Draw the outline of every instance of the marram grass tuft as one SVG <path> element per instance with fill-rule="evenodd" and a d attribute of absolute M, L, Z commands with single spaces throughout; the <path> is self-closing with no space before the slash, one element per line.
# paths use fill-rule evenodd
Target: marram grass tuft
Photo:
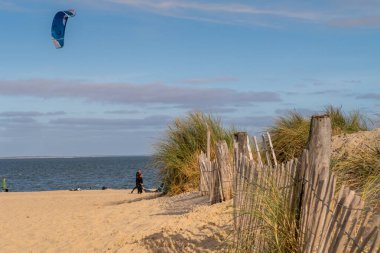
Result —
<path fill-rule="evenodd" d="M 303 116 L 298 111 L 293 111 L 284 116 L 278 118 L 273 126 L 268 129 L 271 135 L 272 140 L 277 159 L 281 162 L 285 162 L 300 156 L 307 143 L 310 125 L 310 119 Z M 343 112 L 342 107 L 336 107 L 329 105 L 331 106 L 326 106 L 324 112 L 321 114 L 327 114 L 331 118 L 332 130 L 333 135 L 336 135 L 344 133 L 351 133 L 368 130 L 368 121 L 360 112 L 356 111 L 348 113 Z"/>
<path fill-rule="evenodd" d="M 360 149 L 357 149 L 355 153 L 344 154 L 332 162 L 332 170 L 337 177 L 337 181 L 338 185 L 344 185 L 349 187 L 359 193 L 366 202 L 367 205 L 375 209 L 380 210 L 380 147 L 369 148 L 368 146 Z"/>
<path fill-rule="evenodd" d="M 233 129 L 229 130 L 223 127 L 220 120 L 200 112 L 193 112 L 182 118 L 178 118 L 169 126 L 163 139 L 155 145 L 154 163 L 160 170 L 161 179 L 165 185 L 166 193 L 171 195 L 195 189 L 199 186 L 199 170 L 198 157 L 201 151 L 206 152 L 207 146 L 207 128 L 209 128 L 211 133 L 211 159 L 214 159 L 214 151 L 215 143 L 220 140 L 226 140 L 230 148 L 233 140 Z"/>

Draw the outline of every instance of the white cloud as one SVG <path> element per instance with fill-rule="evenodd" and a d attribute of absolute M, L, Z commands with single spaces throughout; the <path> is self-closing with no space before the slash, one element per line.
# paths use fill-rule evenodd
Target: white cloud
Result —
<path fill-rule="evenodd" d="M 47 112 L 29 111 L 3 111 L 5 112 L 0 112 L 0 117 L 31 117 L 50 116 L 54 116 L 67 114 L 65 112 L 61 111 Z"/>
<path fill-rule="evenodd" d="M 149 10 L 161 11 L 180 10 L 190 10 L 206 12 L 223 13 L 243 14 L 258 15 L 266 15 L 284 17 L 301 19 L 310 20 L 315 20 L 318 18 L 318 14 L 316 13 L 304 11 L 295 11 L 280 9 L 268 8 L 268 9 L 251 6 L 251 5 L 235 3 L 211 3 L 188 1 L 178 1 L 164 0 L 160 1 L 148 0 L 106 0 L 106 1 L 115 3 L 128 5 Z"/>
<path fill-rule="evenodd" d="M 220 83 L 224 83 L 235 82 L 239 81 L 239 78 L 228 76 L 220 76 L 222 77 L 217 77 L 199 78 L 195 78 L 183 80 L 179 81 L 179 83 L 185 84 L 189 84 L 191 85 L 196 84 L 194 85 L 203 84 L 207 84 Z"/>
<path fill-rule="evenodd" d="M 223 107 L 232 105 L 237 106 L 246 106 L 255 103 L 277 102 L 281 101 L 280 95 L 274 92 L 268 91 L 238 91 L 233 89 L 221 88 L 210 88 L 176 87 L 158 83 L 147 84 L 113 83 L 88 83 L 77 81 L 34 79 L 35 80 L 0 80 L 0 94 L 4 96 L 29 96 L 48 99 L 57 98 L 83 99 L 87 101 L 105 103 L 145 105 L 163 104 L 177 106 L 190 109 L 195 108 Z"/>
<path fill-rule="evenodd" d="M 360 1 L 352 0 L 321 1 L 316 4 L 310 2 L 288 1 L 274 2 L 270 1 L 249 3 L 236 1 L 232 2 L 207 2 L 201 1 L 175 0 L 98 0 L 98 2 L 107 3 L 111 3 L 139 9 L 161 15 L 178 18 L 191 19 L 203 22 L 212 22 L 217 23 L 268 26 L 275 27 L 284 23 L 280 21 L 285 19 L 303 21 L 314 23 L 331 25 L 340 27 L 375 26 L 379 26 L 380 13 L 379 10 L 380 5 L 379 1 L 365 0 Z"/>
<path fill-rule="evenodd" d="M 369 93 L 365 94 L 362 95 L 356 97 L 359 99 L 369 99 L 380 100 L 380 93 Z"/>
<path fill-rule="evenodd" d="M 131 130 L 141 129 L 145 130 L 153 128 L 154 129 L 164 129 L 169 123 L 172 119 L 172 117 L 164 115 L 158 115 L 142 118 L 124 118 L 118 119 L 96 118 L 59 118 L 51 120 L 49 123 L 56 126 L 69 127 L 71 128 L 76 127 L 88 129 L 107 129 L 106 132 L 112 129 Z"/>

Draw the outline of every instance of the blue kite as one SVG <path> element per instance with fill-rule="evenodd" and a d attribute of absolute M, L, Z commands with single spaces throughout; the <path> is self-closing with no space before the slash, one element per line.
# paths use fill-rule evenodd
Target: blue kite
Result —
<path fill-rule="evenodd" d="M 62 48 L 64 45 L 64 40 L 65 30 L 68 18 L 70 17 L 74 17 L 76 15 L 76 11 L 73 9 L 69 9 L 71 10 L 61 11 L 57 12 L 54 17 L 52 24 L 51 33 L 52 39 L 54 44 L 57 49 Z"/>

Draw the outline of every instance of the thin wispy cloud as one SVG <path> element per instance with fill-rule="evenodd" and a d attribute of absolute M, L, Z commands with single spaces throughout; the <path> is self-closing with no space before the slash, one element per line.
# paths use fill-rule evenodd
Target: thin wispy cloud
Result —
<path fill-rule="evenodd" d="M 380 93 L 369 93 L 362 95 L 356 97 L 359 99 L 369 99 L 380 100 Z"/>
<path fill-rule="evenodd" d="M 0 12 L 1 10 L 12 11 L 18 11 L 22 10 L 22 8 L 18 6 L 13 2 L 8 0 L 0 0 Z"/>
<path fill-rule="evenodd" d="M 172 117 L 164 115 L 157 115 L 148 117 L 135 119 L 135 118 L 112 119 L 100 118 L 60 118 L 51 120 L 49 123 L 53 125 L 57 125 L 69 127 L 76 127 L 88 129 L 107 129 L 107 131 L 111 129 L 117 129 L 130 130 L 143 129 L 145 130 L 153 128 L 154 129 L 162 129 L 167 126 L 172 119 Z"/>
<path fill-rule="evenodd" d="M 106 111 L 103 113 L 108 114 L 135 114 L 141 112 L 138 110 L 109 110 L 111 111 Z"/>
<path fill-rule="evenodd" d="M 193 20 L 199 22 L 205 22 L 232 25 L 247 25 L 273 27 L 277 28 L 284 25 L 284 20 L 290 20 L 345 28 L 362 27 L 380 27 L 380 5 L 379 1 L 365 0 L 340 0 L 324 1 L 322 0 L 317 3 L 286 0 L 278 2 L 272 1 L 234 1 L 229 2 L 213 1 L 167 0 L 79 0 L 75 3 L 80 3 L 91 7 L 109 11 L 114 10 L 123 10 L 123 5 L 126 10 L 132 8 L 164 16 L 182 19 Z M 0 0 L 0 10 L 15 11 L 23 9 L 21 1 Z M 46 0 L 39 0 L 35 2 L 50 2 Z"/>
<path fill-rule="evenodd" d="M 335 26 L 350 28 L 353 27 L 380 27 L 380 15 L 378 16 L 367 16 L 355 18 L 344 18 L 333 20 L 330 23 Z"/>
<path fill-rule="evenodd" d="M 37 121 L 32 117 L 24 116 L 26 117 L 20 117 L 4 118 L 0 118 L 0 121 L 3 127 L 6 126 L 11 126 L 18 125 L 30 127 L 30 124 L 34 124 L 33 125 L 37 124 Z"/>
<path fill-rule="evenodd" d="M 347 94 L 351 92 L 351 90 L 347 89 L 327 89 L 325 90 L 321 90 L 310 92 L 309 92 L 306 94 L 313 95 L 342 95 Z"/>
<path fill-rule="evenodd" d="M 270 2 L 255 2 L 251 3 L 235 1 L 236 2 L 215 2 L 195 1 L 181 0 L 183 1 L 163 0 L 159 1 L 155 0 L 97 0 L 97 2 L 116 4 L 162 15 L 176 18 L 191 19 L 202 22 L 209 22 L 231 24 L 253 25 L 275 27 L 282 24 L 281 20 L 285 19 L 301 21 L 340 27 L 358 27 L 379 26 L 380 14 L 377 10 L 380 5 L 373 1 L 366 1 L 367 3 L 356 1 L 322 1 L 317 4 L 309 3 L 300 3 L 296 1 Z"/>
<path fill-rule="evenodd" d="M 309 20 L 314 20 L 318 18 L 318 14 L 312 12 L 302 11 L 293 11 L 281 9 L 270 9 L 260 8 L 245 4 L 233 3 L 211 3 L 188 1 L 171 1 L 165 0 L 161 1 L 147 0 L 106 0 L 106 1 L 115 3 L 128 5 L 149 10 L 163 11 L 176 10 L 192 10 L 205 12 L 224 13 L 244 14 L 259 15 L 267 15 L 283 17 L 295 18 Z"/>
<path fill-rule="evenodd" d="M 63 115 L 67 114 L 63 111 L 46 112 L 30 111 L 3 111 L 5 112 L 0 112 L 0 117 L 34 117 L 49 116 L 53 116 Z"/>
<path fill-rule="evenodd" d="M 180 80 L 179 83 L 184 84 L 194 85 L 205 84 L 212 84 L 236 82 L 239 81 L 239 78 L 235 77 L 227 76 L 221 76 L 223 77 L 218 77 L 200 78 L 194 78 L 190 79 Z"/>
<path fill-rule="evenodd" d="M 45 80 L 14 80 L 0 81 L 0 94 L 11 96 L 29 96 L 47 99 L 52 98 L 58 98 L 81 99 L 92 102 L 105 103 L 145 105 L 159 104 L 163 104 L 180 106 L 184 108 L 205 107 L 216 107 L 220 106 L 224 107 L 229 105 L 240 106 L 244 106 L 256 103 L 278 102 L 282 100 L 279 94 L 271 91 L 239 91 L 231 89 L 221 88 L 207 88 L 179 87 L 171 86 L 159 83 L 145 84 L 140 85 L 127 83 L 86 83 L 78 81 L 54 80 Z"/>
<path fill-rule="evenodd" d="M 98 2 L 110 3 L 133 8 L 139 9 L 143 11 L 155 13 L 155 14 L 175 18 L 193 20 L 199 22 L 204 22 L 221 24 L 234 25 L 269 27 L 277 27 L 279 23 L 276 24 L 266 19 L 276 18 L 300 20 L 310 22 L 317 22 L 322 19 L 320 16 L 321 14 L 316 12 L 304 10 L 295 10 L 283 8 L 266 8 L 237 2 L 233 3 L 221 3 L 198 1 L 181 1 L 163 0 L 159 1 L 151 0 L 142 0 L 138 1 L 134 0 L 98 0 Z"/>

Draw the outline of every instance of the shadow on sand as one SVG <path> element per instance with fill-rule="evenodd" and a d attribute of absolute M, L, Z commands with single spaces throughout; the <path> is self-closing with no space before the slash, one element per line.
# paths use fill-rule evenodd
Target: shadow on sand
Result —
<path fill-rule="evenodd" d="M 141 195 L 141 197 L 138 197 L 133 199 L 118 201 L 114 201 L 107 204 L 108 206 L 119 205 L 132 203 L 139 202 L 145 200 L 149 200 L 158 198 L 163 196 L 163 194 L 159 193 L 151 193 L 147 194 Z"/>
<path fill-rule="evenodd" d="M 191 212 L 195 207 L 209 204 L 209 200 L 208 196 L 202 196 L 197 192 L 193 193 L 190 193 L 185 195 L 181 195 L 175 196 L 170 199 L 166 202 L 165 207 L 165 211 L 161 213 L 155 214 L 156 215 L 182 215 Z"/>
<path fill-rule="evenodd" d="M 160 232 L 156 233 L 144 238 L 143 243 L 146 248 L 151 252 L 160 253 L 170 253 L 205 252 L 227 252 L 228 248 L 228 243 L 223 235 L 218 232 L 226 228 L 216 226 L 214 223 L 210 223 L 205 225 L 203 230 L 199 231 L 199 233 L 195 233 L 187 230 L 182 230 L 175 232 Z"/>

